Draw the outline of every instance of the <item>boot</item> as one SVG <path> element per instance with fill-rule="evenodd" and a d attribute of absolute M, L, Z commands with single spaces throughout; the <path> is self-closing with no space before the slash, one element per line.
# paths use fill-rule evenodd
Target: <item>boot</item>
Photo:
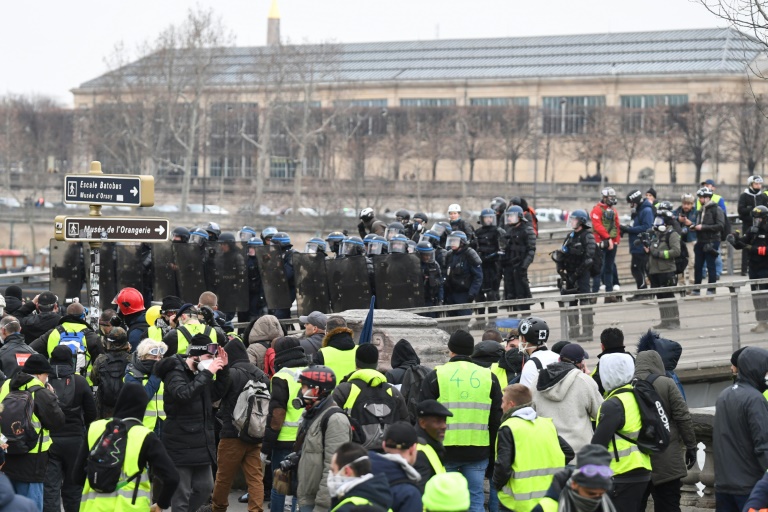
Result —
<path fill-rule="evenodd" d="M 768 322 L 765 322 L 761 321 L 754 327 L 750 330 L 751 332 L 756 333 L 763 333 L 768 332 Z"/>
<path fill-rule="evenodd" d="M 607 296 L 609 297 L 605 297 L 604 302 L 606 304 L 615 303 L 619 303 L 621 298 L 622 297 L 616 296 Z"/>
<path fill-rule="evenodd" d="M 249 499 L 249 493 L 246 493 L 244 494 L 238 498 L 238 502 L 241 503 L 248 503 Z"/>

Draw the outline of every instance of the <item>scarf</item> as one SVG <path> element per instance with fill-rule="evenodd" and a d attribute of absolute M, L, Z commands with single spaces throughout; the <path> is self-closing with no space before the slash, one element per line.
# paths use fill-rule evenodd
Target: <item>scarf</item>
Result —
<path fill-rule="evenodd" d="M 302 347 L 298 346 L 286 350 L 282 350 L 280 353 L 276 353 L 274 361 L 275 372 L 276 372 L 285 367 L 299 367 L 308 365 L 309 363 L 308 359 Z"/>
<path fill-rule="evenodd" d="M 558 504 L 558 512 L 594 512 L 599 509 L 603 512 L 617 512 L 609 497 L 607 492 L 598 500 L 592 500 L 581 496 L 570 487 L 570 479 L 561 492 Z"/>

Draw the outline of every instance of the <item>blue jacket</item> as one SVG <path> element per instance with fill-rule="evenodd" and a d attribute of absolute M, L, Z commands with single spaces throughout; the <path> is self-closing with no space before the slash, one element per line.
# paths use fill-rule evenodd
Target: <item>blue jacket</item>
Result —
<path fill-rule="evenodd" d="M 18 495 L 16 495 L 8 477 L 3 474 L 0 474 L 0 512 L 37 512 L 38 510 L 34 502 L 28 498 Z"/>
<path fill-rule="evenodd" d="M 743 510 L 748 510 L 751 508 L 758 510 L 768 507 L 768 473 L 766 473 L 756 484 L 752 490 L 747 501 L 744 506 Z"/>
<path fill-rule="evenodd" d="M 420 474 L 403 460 L 399 461 L 390 460 L 390 455 L 382 455 L 375 452 L 369 451 L 369 457 L 371 464 L 371 472 L 375 475 L 384 475 L 388 480 L 392 496 L 392 512 L 423 512 L 423 507 L 421 493 L 418 487 L 420 479 Z"/>
<path fill-rule="evenodd" d="M 696 232 L 681 224 L 681 242 L 696 242 L 697 238 L 696 236 Z M 682 206 L 677 208 L 674 212 L 675 218 L 679 217 L 679 215 L 683 215 L 695 225 L 696 219 L 696 209 L 692 208 L 687 214 L 683 211 Z"/>
<path fill-rule="evenodd" d="M 131 351 L 134 352 L 142 340 L 146 338 L 148 327 L 145 316 L 146 310 L 130 315 L 125 318 L 125 322 L 128 329 L 127 331 L 128 341 L 131 346 Z"/>
<path fill-rule="evenodd" d="M 629 248 L 631 254 L 644 254 L 644 246 L 636 247 L 633 242 L 638 239 L 638 235 L 652 228 L 654 220 L 653 209 L 651 202 L 647 199 L 644 199 L 637 208 L 636 214 L 632 226 L 627 226 L 626 231 L 629 235 Z"/>

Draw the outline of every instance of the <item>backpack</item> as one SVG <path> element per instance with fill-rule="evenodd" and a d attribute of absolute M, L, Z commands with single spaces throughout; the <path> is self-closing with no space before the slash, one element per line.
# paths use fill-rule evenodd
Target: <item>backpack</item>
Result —
<path fill-rule="evenodd" d="M 68 347 L 72 352 L 75 365 L 75 372 L 82 374 L 88 365 L 89 362 L 86 357 L 86 353 L 85 330 L 77 331 L 66 331 L 64 327 L 60 325 L 56 328 L 60 335 L 60 339 L 58 345 L 63 345 Z"/>
<path fill-rule="evenodd" d="M 590 269 L 590 277 L 600 276 L 602 273 L 604 256 L 604 252 L 599 246 L 595 248 L 594 255 L 592 259 L 592 263 Z"/>
<path fill-rule="evenodd" d="M 681 251 L 680 255 L 674 259 L 675 265 L 675 274 L 683 274 L 688 266 L 689 260 L 689 252 L 686 244 L 681 238 L 680 243 Z M 671 232 L 667 232 L 666 239 L 666 243 L 669 248 L 669 240 L 671 236 Z"/>
<path fill-rule="evenodd" d="M 421 365 L 416 365 L 408 368 L 405 372 L 402 381 L 400 391 L 406 403 L 410 421 L 415 425 L 418 420 L 418 405 L 422 384 L 430 369 Z"/>
<path fill-rule="evenodd" d="M 39 447 L 42 447 L 43 437 L 34 429 L 32 417 L 34 412 L 34 392 L 43 388 L 37 384 L 25 390 L 11 390 L 2 401 L 3 409 L 0 413 L 0 431 L 7 439 L 7 454 L 27 454 L 39 443 Z"/>
<path fill-rule="evenodd" d="M 266 384 L 260 382 L 251 376 L 238 396 L 232 415 L 233 419 L 233 424 L 237 430 L 240 437 L 248 439 L 255 439 L 259 440 L 264 438 L 266 430 L 267 418 L 271 396 Z"/>
<path fill-rule="evenodd" d="M 381 446 L 384 439 L 384 432 L 387 426 L 396 422 L 398 418 L 396 417 L 397 403 L 396 399 L 393 395 L 396 390 L 392 385 L 387 384 L 377 387 L 369 387 L 363 388 L 352 381 L 351 385 L 361 387 L 361 391 L 358 395 L 351 409 L 345 411 L 349 417 L 354 431 L 359 431 L 363 439 L 362 446 L 368 450 L 381 450 Z"/>
<path fill-rule="evenodd" d="M 364 431 L 358 421 L 346 414 L 344 410 L 337 406 L 333 406 L 328 410 L 331 411 L 326 414 L 321 423 L 321 431 L 323 443 L 325 447 L 325 437 L 328 424 L 331 416 L 339 413 L 343 414 L 348 418 L 350 426 L 350 433 L 352 442 L 362 445 L 364 445 L 366 440 Z M 382 446 L 380 442 L 379 447 Z"/>
<path fill-rule="evenodd" d="M 632 391 L 638 404 L 642 422 L 642 426 L 636 441 L 616 432 L 616 435 L 627 441 L 637 445 L 641 452 L 647 455 L 661 453 L 670 445 L 670 429 L 669 420 L 660 397 L 653 386 L 653 382 L 660 376 L 652 374 L 645 380 L 633 379 L 632 384 Z M 614 451 L 618 462 L 618 455 L 614 441 Z M 631 392 L 628 388 L 618 392 Z"/>
<path fill-rule="evenodd" d="M 98 372 L 100 383 L 97 390 L 100 405 L 110 407 L 114 407 L 118 396 L 123 386 L 123 380 L 128 361 L 121 353 L 107 352 L 105 359 L 99 363 Z"/>
<path fill-rule="evenodd" d="M 54 390 L 60 406 L 67 416 L 68 416 L 72 413 L 79 416 L 80 414 L 81 407 L 74 407 L 75 397 L 75 378 L 73 374 L 65 377 L 56 377 L 52 375 L 49 378 L 49 382 Z"/>
<path fill-rule="evenodd" d="M 132 426 L 141 424 L 134 418 L 119 419 L 115 418 L 110 420 L 107 424 L 104 432 L 90 449 L 89 455 L 86 459 L 86 472 L 88 481 L 91 488 L 98 493 L 112 493 L 132 480 L 141 478 L 142 468 L 135 474 L 129 476 L 128 480 L 124 482 L 119 481 L 124 467 L 127 445 L 128 431 Z M 135 486 L 134 499 L 139 488 L 138 481 Z"/>

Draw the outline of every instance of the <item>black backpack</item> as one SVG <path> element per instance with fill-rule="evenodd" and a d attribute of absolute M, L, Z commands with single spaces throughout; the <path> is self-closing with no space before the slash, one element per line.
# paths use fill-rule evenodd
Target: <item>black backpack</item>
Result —
<path fill-rule="evenodd" d="M 321 430 L 323 445 L 325 447 L 325 438 L 328 425 L 330 418 L 335 414 L 343 414 L 348 418 L 350 425 L 350 429 L 352 440 L 352 442 L 362 445 L 364 445 L 366 440 L 364 432 L 360 424 L 355 419 L 350 417 L 340 407 L 332 406 L 321 422 Z"/>
<path fill-rule="evenodd" d="M 99 403 L 103 406 L 114 407 L 118 396 L 123 386 L 123 380 L 128 361 L 124 356 L 122 352 L 107 352 L 105 358 L 99 363 L 98 372 L 100 382 L 97 391 L 99 399 Z"/>
<path fill-rule="evenodd" d="M 384 439 L 384 432 L 387 426 L 396 422 L 397 400 L 394 395 L 396 388 L 388 383 L 377 387 L 362 387 L 352 381 L 351 385 L 360 387 L 361 391 L 357 397 L 351 409 L 345 411 L 349 418 L 354 431 L 359 431 L 363 439 L 362 446 L 369 450 L 380 450 Z"/>
<path fill-rule="evenodd" d="M 681 239 L 680 243 L 681 251 L 679 256 L 675 258 L 675 274 L 683 274 L 685 271 L 689 263 L 689 259 L 690 255 L 686 243 Z M 669 246 L 669 239 L 672 233 L 668 231 L 666 239 L 667 246 Z"/>
<path fill-rule="evenodd" d="M 27 454 L 37 445 L 42 446 L 43 438 L 35 429 L 32 420 L 34 409 L 34 392 L 43 388 L 37 384 L 25 390 L 11 390 L 2 401 L 3 410 L 0 414 L 0 431 L 7 439 L 8 449 L 7 454 Z"/>
<path fill-rule="evenodd" d="M 422 384 L 430 369 L 421 365 L 416 365 L 408 368 L 405 372 L 403 377 L 400 391 L 406 403 L 411 423 L 415 425 L 418 420 L 418 405 Z"/>
<path fill-rule="evenodd" d="M 632 391 L 638 404 L 642 422 L 642 426 L 636 441 L 616 432 L 616 435 L 627 441 L 637 445 L 641 452 L 647 455 L 661 453 L 666 450 L 670 443 L 670 430 L 669 419 L 660 398 L 652 383 L 660 376 L 652 374 L 645 380 L 633 379 L 632 384 Z M 614 441 L 614 451 L 617 462 L 619 458 Z M 623 389 L 616 394 L 631 391 L 628 389 Z"/>
<path fill-rule="evenodd" d="M 65 377 L 57 377 L 51 374 L 48 381 L 55 392 L 60 406 L 65 413 L 66 416 L 74 415 L 79 416 L 81 415 L 81 407 L 79 406 L 75 407 L 75 378 L 73 374 Z"/>
<path fill-rule="evenodd" d="M 131 427 L 142 424 L 135 418 L 115 419 L 110 420 L 107 424 L 104 432 L 90 449 L 89 455 L 86 459 L 86 473 L 90 487 L 98 493 L 113 493 L 121 486 L 136 479 L 133 500 L 134 505 L 139 489 L 139 481 L 144 468 L 140 468 L 138 473 L 129 476 L 127 481 L 121 483 L 120 478 L 124 468 L 127 445 L 128 432 Z"/>

